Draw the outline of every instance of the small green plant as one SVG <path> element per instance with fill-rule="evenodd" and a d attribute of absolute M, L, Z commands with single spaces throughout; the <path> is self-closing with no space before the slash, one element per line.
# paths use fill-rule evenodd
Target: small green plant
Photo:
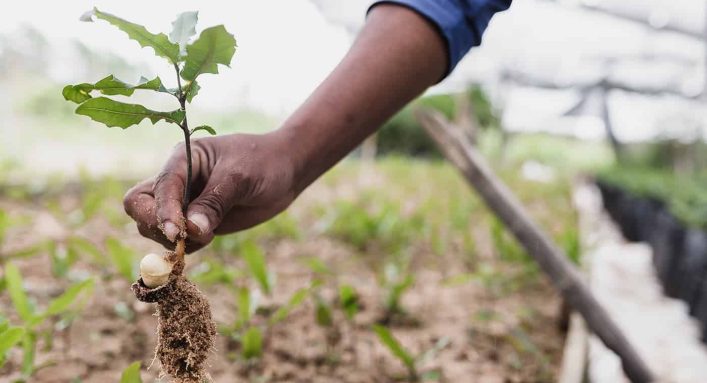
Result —
<path fill-rule="evenodd" d="M 121 377 L 120 383 L 143 383 L 140 375 L 140 371 L 141 363 L 139 362 L 135 362 L 130 364 L 127 368 L 123 370 Z"/>
<path fill-rule="evenodd" d="M 242 255 L 251 275 L 257 282 L 260 288 L 264 293 L 269 295 L 271 293 L 273 281 L 273 274 L 268 272 L 266 260 L 264 255 L 260 249 L 255 243 L 249 241 L 242 245 Z"/>
<path fill-rule="evenodd" d="M 414 284 L 414 279 L 413 275 L 409 273 L 406 266 L 402 266 L 396 262 L 390 262 L 385 265 L 382 274 L 382 286 L 384 293 L 383 302 L 384 314 L 383 323 L 390 323 L 395 317 L 404 316 L 406 312 L 402 305 L 402 297 Z"/>
<path fill-rule="evenodd" d="M 236 39 L 221 25 L 204 29 L 196 40 L 191 41 L 196 32 L 195 28 L 198 18 L 198 12 L 184 12 L 172 23 L 173 29 L 169 36 L 163 33 L 155 34 L 148 31 L 145 27 L 125 20 L 94 8 L 81 17 L 82 21 L 104 20 L 121 30 L 143 47 L 152 48 L 157 56 L 165 59 L 174 69 L 176 76 L 176 87 L 168 88 L 159 77 L 149 79 L 142 77 L 137 84 L 130 84 L 110 75 L 94 83 L 83 83 L 64 87 L 62 93 L 66 100 L 79 104 L 74 113 L 86 116 L 109 127 L 127 128 L 138 124 L 147 119 L 153 124 L 162 121 L 176 125 L 183 131 L 187 161 L 187 178 L 181 207 L 185 211 L 190 200 L 192 167 L 190 138 L 196 131 L 205 131 L 211 134 L 216 134 L 212 127 L 204 125 L 190 128 L 187 117 L 186 104 L 191 103 L 200 90 L 197 80 L 200 75 L 208 73 L 218 74 L 218 65 L 229 66 L 236 49 Z M 173 96 L 179 102 L 179 108 L 169 111 L 156 111 L 139 104 L 124 103 L 105 96 L 131 96 L 137 91 L 151 91 Z"/>
<path fill-rule="evenodd" d="M 344 284 L 339 287 L 339 304 L 345 315 L 348 321 L 352 321 L 357 313 L 359 312 L 359 296 L 353 286 Z"/>
<path fill-rule="evenodd" d="M 438 380 L 440 375 L 439 370 L 420 371 L 420 367 L 431 359 L 435 358 L 437 354 L 449 344 L 449 339 L 445 338 L 439 339 L 432 347 L 417 355 L 404 347 L 393 335 L 387 327 L 380 325 L 373 325 L 373 330 L 382 344 L 398 359 L 401 361 L 407 370 L 407 380 L 411 382 L 415 382 L 431 380 Z"/>
<path fill-rule="evenodd" d="M 126 281 L 131 282 L 137 278 L 137 271 L 134 266 L 135 260 L 135 252 L 130 248 L 121 243 L 117 238 L 108 238 L 105 243 L 106 248 L 108 252 L 109 258 L 121 277 L 125 278 Z"/>
<path fill-rule="evenodd" d="M 7 263 L 5 273 L 7 288 L 14 307 L 22 323 L 23 332 L 22 341 L 23 352 L 22 373 L 25 378 L 31 377 L 38 368 L 35 364 L 36 343 L 39 336 L 38 327 L 47 319 L 58 316 L 64 316 L 70 322 L 75 316 L 71 309 L 73 305 L 81 295 L 83 299 L 78 306 L 83 306 L 92 293 L 95 281 L 88 279 L 71 285 L 59 296 L 51 301 L 44 311 L 39 311 L 25 293 L 22 276 L 18 268 L 13 263 Z"/>
<path fill-rule="evenodd" d="M 0 368 L 4 365 L 7 352 L 13 347 L 17 344 L 22 341 L 26 331 L 25 328 L 18 326 L 10 326 L 5 318 L 0 318 Z"/>

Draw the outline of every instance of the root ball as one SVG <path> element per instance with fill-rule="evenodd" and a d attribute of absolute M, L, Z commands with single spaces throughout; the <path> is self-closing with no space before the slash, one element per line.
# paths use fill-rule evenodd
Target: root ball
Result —
<path fill-rule="evenodd" d="M 157 331 L 158 338 L 155 355 L 159 359 L 164 373 L 172 377 L 177 383 L 199 383 L 206 379 L 206 360 L 213 349 L 216 330 L 215 325 L 212 319 L 210 307 L 206 298 L 197 288 L 194 284 L 185 279 L 182 273 L 184 266 L 183 256 L 178 258 L 167 283 L 155 288 L 147 287 L 142 278 L 132 285 L 132 289 L 138 299 L 145 302 L 153 302 L 157 303 L 158 326 Z M 174 254 L 168 254 L 168 257 L 174 257 Z"/>

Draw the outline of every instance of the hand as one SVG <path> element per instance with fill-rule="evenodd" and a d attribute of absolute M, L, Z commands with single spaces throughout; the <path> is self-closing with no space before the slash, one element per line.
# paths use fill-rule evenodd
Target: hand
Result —
<path fill-rule="evenodd" d="M 187 241 L 187 252 L 193 252 L 208 244 L 216 234 L 224 234 L 246 229 L 268 220 L 286 208 L 295 199 L 294 168 L 284 141 L 277 132 L 260 135 L 238 134 L 192 140 L 192 164 L 193 168 L 191 198 L 185 222 L 181 207 L 186 177 L 187 160 L 183 142 L 178 146 L 159 175 L 155 178 L 141 182 L 128 191 L 124 199 L 124 210 L 134 219 L 141 234 L 162 244 L 168 248 L 173 248 L 175 240 L 186 235 Z"/>

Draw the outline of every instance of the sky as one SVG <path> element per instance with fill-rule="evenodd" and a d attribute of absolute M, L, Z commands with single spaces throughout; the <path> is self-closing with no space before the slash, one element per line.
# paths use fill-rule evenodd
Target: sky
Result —
<path fill-rule="evenodd" d="M 237 38 L 238 48 L 230 69 L 224 68 L 221 75 L 199 78 L 203 91 L 200 95 L 200 104 L 216 107 L 236 105 L 258 109 L 275 114 L 287 113 L 296 107 L 333 68 L 345 53 L 352 39 L 343 27 L 328 22 L 314 4 L 307 0 L 292 0 L 224 1 L 204 0 L 197 2 L 180 0 L 118 1 L 94 0 L 51 1 L 23 0 L 3 9 L 4 22 L 0 24 L 0 33 L 13 31 L 21 25 L 31 25 L 44 33 L 54 44 L 76 39 L 96 50 L 115 53 L 133 63 L 147 62 L 149 68 L 155 73 L 135 74 L 134 82 L 141 75 L 157 74 L 166 79 L 173 79 L 173 70 L 163 59 L 153 58 L 151 50 L 140 48 L 136 42 L 127 39 L 124 33 L 104 22 L 84 23 L 78 17 L 95 6 L 101 10 L 144 25 L 152 32 L 170 32 L 172 20 L 182 11 L 199 10 L 199 22 L 196 33 L 208 26 L 223 24 Z M 71 80 L 71 73 L 57 73 L 57 81 Z M 69 63 L 71 59 L 56 51 L 57 59 Z"/>

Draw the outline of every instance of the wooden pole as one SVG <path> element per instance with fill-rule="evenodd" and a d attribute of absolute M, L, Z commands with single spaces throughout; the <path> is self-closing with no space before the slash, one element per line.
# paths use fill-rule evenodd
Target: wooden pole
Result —
<path fill-rule="evenodd" d="M 459 129 L 450 124 L 440 113 L 429 110 L 418 110 L 416 114 L 417 118 L 445 155 L 458 169 L 491 209 L 508 228 L 539 265 L 568 304 L 583 316 L 589 329 L 601 339 L 604 344 L 618 355 L 622 362 L 623 369 L 629 379 L 635 383 L 650 382 L 654 380 L 651 372 L 620 330 L 590 291 L 575 268 L 564 253 L 534 222 L 518 200 L 512 193 L 494 174 L 477 151 L 465 140 Z"/>

